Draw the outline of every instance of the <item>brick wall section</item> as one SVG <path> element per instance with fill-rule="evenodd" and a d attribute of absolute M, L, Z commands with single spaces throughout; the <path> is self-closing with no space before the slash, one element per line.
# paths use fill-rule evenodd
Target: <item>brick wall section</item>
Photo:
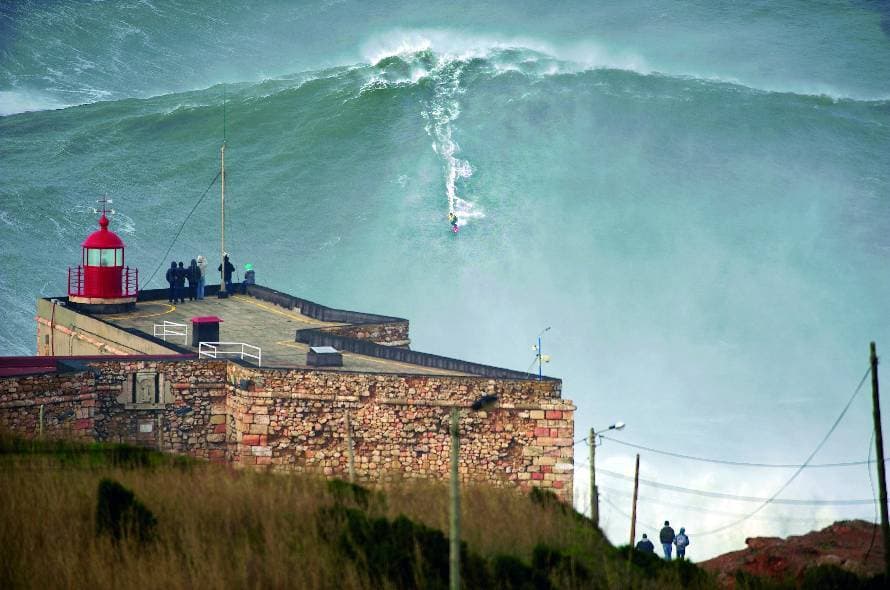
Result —
<path fill-rule="evenodd" d="M 366 340 L 385 345 L 403 346 L 409 344 L 409 321 L 398 321 L 394 322 L 338 326 L 318 328 L 319 330 L 345 337 L 361 340 Z"/>
<path fill-rule="evenodd" d="M 461 452 L 459 469 L 463 480 L 516 485 L 524 489 L 532 485 L 549 488 L 568 501 L 572 500 L 573 404 L 560 398 L 559 381 L 494 380 L 474 377 L 357 374 L 300 369 L 260 370 L 230 364 L 228 382 L 234 383 L 229 400 L 232 421 L 232 460 L 243 465 L 266 465 L 279 470 L 315 471 L 344 478 L 348 471 L 345 414 L 348 409 L 354 435 L 356 475 L 363 481 L 400 477 L 448 477 L 450 442 L 448 431 L 450 409 L 455 405 L 463 409 L 461 420 Z M 484 394 L 498 394 L 499 406 L 487 412 L 471 412 L 470 404 Z"/>
<path fill-rule="evenodd" d="M 44 436 L 48 438 L 61 438 L 77 440 L 94 440 L 94 420 L 96 408 L 95 377 L 89 372 L 78 373 L 48 374 L 0 378 L 0 428 L 32 437 L 38 435 L 40 406 L 44 407 Z"/>
<path fill-rule="evenodd" d="M 348 473 L 345 416 L 348 409 L 353 429 L 356 473 L 360 480 L 369 481 L 399 477 L 449 477 L 449 412 L 455 406 L 462 408 L 460 470 L 462 480 L 549 488 L 567 501 L 572 499 L 573 405 L 560 397 L 560 381 L 496 380 L 479 377 L 433 376 L 351 373 L 305 369 L 257 369 L 224 361 L 198 360 L 132 360 L 110 357 L 88 362 L 89 371 L 0 378 L 0 426 L 27 436 L 36 436 L 39 405 L 44 404 L 44 436 L 136 443 L 219 462 L 230 462 L 240 466 L 288 471 L 312 471 L 343 478 Z M 130 374 L 156 372 L 168 386 L 166 397 L 154 407 L 133 406 L 128 388 Z M 484 394 L 499 395 L 499 406 L 487 412 L 471 412 L 470 403 Z"/>

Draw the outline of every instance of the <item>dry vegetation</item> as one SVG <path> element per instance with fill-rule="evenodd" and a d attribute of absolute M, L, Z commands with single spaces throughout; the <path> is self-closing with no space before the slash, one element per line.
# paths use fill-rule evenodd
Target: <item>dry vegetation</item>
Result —
<path fill-rule="evenodd" d="M 240 471 L 118 447 L 81 446 L 49 443 L 35 445 L 0 435 L 0 588 L 322 588 L 447 588 L 447 539 L 443 550 L 441 531 L 448 531 L 448 482 L 405 481 L 376 487 L 366 503 L 347 486 L 333 487 L 327 481 L 314 477 Z M 697 587 L 711 587 L 709 579 L 668 566 L 653 574 L 635 566 L 628 577 L 624 559 L 579 515 L 546 498 L 536 500 L 509 490 L 475 487 L 463 490 L 463 532 L 472 563 L 484 569 L 492 588 L 680 588 L 682 579 Z M 133 535 L 120 542 L 97 532 L 97 488 L 104 477 L 126 486 L 154 515 L 157 521 L 152 541 L 140 544 Z M 396 559 L 375 547 L 364 553 L 352 526 L 364 527 L 376 544 L 387 531 L 422 531 L 413 540 L 413 556 L 401 556 L 411 570 L 407 579 L 375 574 L 381 567 L 368 561 Z M 550 560 L 555 554 L 563 565 L 536 577 L 528 576 L 535 561 Z M 440 574 L 445 559 L 445 587 Z M 395 520 L 402 514 L 413 522 Z"/>

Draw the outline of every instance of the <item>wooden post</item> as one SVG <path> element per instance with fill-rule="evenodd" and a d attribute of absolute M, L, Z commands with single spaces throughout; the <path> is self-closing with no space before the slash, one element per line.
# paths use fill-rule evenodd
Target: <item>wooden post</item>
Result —
<path fill-rule="evenodd" d="M 634 479 L 634 486 L 630 534 L 630 546 L 632 550 L 635 543 L 635 536 L 638 492 L 639 472 L 640 455 L 637 453 L 636 458 L 635 472 Z"/>
<path fill-rule="evenodd" d="M 348 473 L 350 482 L 354 484 L 355 478 L 355 474 L 354 455 L 352 433 L 350 417 L 349 411 L 347 409 L 345 416 L 345 422 L 347 438 Z"/>
<path fill-rule="evenodd" d="M 595 448 L 596 444 L 595 437 L 595 431 L 591 427 L 588 439 L 589 444 L 590 464 L 590 501 L 591 519 L 594 527 L 599 527 L 598 493 L 596 485 L 595 474 Z"/>
<path fill-rule="evenodd" d="M 870 342 L 870 349 L 871 377 L 872 385 L 873 411 L 878 477 L 882 535 L 884 547 L 885 571 L 885 579 L 890 581 L 890 524 L 888 524 L 888 504 L 881 421 L 879 395 L 878 374 L 878 361 L 875 342 Z"/>
<path fill-rule="evenodd" d="M 459 451 L 460 447 L 459 436 L 459 411 L 458 407 L 453 407 L 451 413 L 451 423 L 450 427 L 451 441 L 451 480 L 450 493 L 451 497 L 450 510 L 450 590 L 460 590 L 460 504 L 459 471 Z"/>
<path fill-rule="evenodd" d="M 163 436 L 162 419 L 162 415 L 160 412 L 157 416 L 157 426 L 158 432 L 157 436 L 158 444 L 158 451 L 163 451 Z"/>
<path fill-rule="evenodd" d="M 39 417 L 38 432 L 38 436 L 41 440 L 43 438 L 44 430 L 44 404 L 39 405 Z"/>

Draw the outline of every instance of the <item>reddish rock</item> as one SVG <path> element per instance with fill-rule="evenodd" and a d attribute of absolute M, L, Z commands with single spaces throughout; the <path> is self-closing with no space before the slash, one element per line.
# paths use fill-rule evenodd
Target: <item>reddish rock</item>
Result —
<path fill-rule="evenodd" d="M 788 578 L 801 580 L 807 568 L 822 564 L 836 565 L 862 576 L 872 576 L 883 572 L 883 545 L 877 525 L 860 520 L 838 522 L 821 530 L 783 539 L 776 537 L 746 538 L 746 549 L 725 554 L 699 564 L 703 568 L 715 574 L 723 587 L 734 588 L 734 577 L 737 572 L 743 572 L 780 581 Z"/>

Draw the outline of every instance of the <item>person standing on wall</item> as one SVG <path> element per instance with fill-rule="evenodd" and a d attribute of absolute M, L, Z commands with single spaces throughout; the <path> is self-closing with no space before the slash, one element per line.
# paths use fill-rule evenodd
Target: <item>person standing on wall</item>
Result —
<path fill-rule="evenodd" d="M 675 532 L 670 526 L 669 521 L 666 520 L 663 527 L 660 532 L 660 538 L 663 548 L 665 559 L 669 561 L 671 560 L 672 546 L 675 539 Z"/>
<path fill-rule="evenodd" d="M 204 290 L 206 283 L 206 273 L 207 265 L 206 258 L 202 255 L 198 255 L 196 260 L 200 275 L 198 279 L 196 296 L 198 300 L 204 300 Z"/>
<path fill-rule="evenodd" d="M 197 291 L 200 275 L 200 271 L 197 265 L 196 259 L 192 259 L 189 268 L 187 269 L 188 293 L 190 301 L 194 301 L 197 297 Z"/>
<path fill-rule="evenodd" d="M 178 264 L 178 268 L 175 269 L 176 279 L 175 299 L 182 303 L 185 301 L 184 294 L 187 271 L 184 267 L 184 264 L 181 260 Z"/>
<path fill-rule="evenodd" d="M 171 267 L 167 271 L 165 277 L 169 285 L 169 289 L 168 300 L 169 303 L 176 303 L 176 286 L 177 270 L 176 261 L 171 262 Z"/>
<path fill-rule="evenodd" d="M 677 549 L 677 559 L 685 559 L 685 553 L 686 547 L 690 544 L 689 537 L 685 533 L 685 528 L 681 527 L 678 533 L 675 538 L 674 543 Z"/>
<path fill-rule="evenodd" d="M 223 263 L 219 266 L 217 270 L 223 272 L 224 279 L 226 287 L 226 291 L 232 293 L 232 274 L 235 269 L 234 265 L 230 262 L 228 253 L 224 253 L 224 258 Z"/>
<path fill-rule="evenodd" d="M 244 265 L 245 270 L 243 284 L 243 291 L 246 295 L 247 291 L 247 288 L 252 285 L 255 285 L 255 272 L 251 263 L 248 263 Z"/>

